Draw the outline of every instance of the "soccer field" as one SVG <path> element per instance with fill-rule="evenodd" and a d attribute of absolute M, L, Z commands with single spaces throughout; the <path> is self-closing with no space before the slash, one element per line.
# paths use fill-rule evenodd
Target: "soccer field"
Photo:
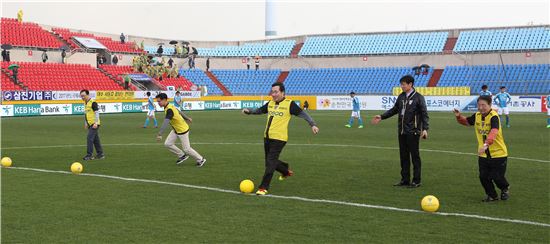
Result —
<path fill-rule="evenodd" d="M 389 119 L 376 126 L 368 124 L 365 129 L 345 128 L 350 111 L 310 111 L 322 131 L 314 136 L 306 122 L 296 116 L 291 121 L 289 141 L 280 158 L 289 163 L 296 174 L 283 182 L 273 178 L 269 197 L 240 194 L 238 187 L 240 180 L 251 179 L 258 185 L 264 170 L 262 136 L 266 116 L 246 116 L 237 111 L 203 111 L 189 113 L 193 119 L 190 136 L 193 147 L 209 160 L 203 168 L 196 168 L 192 159 L 179 166 L 175 165 L 176 157 L 154 139 L 158 129 L 142 129 L 145 114 L 126 114 L 102 115 L 101 139 L 107 159 L 83 162 L 85 175 L 68 174 L 71 162 L 80 161 L 85 154 L 85 133 L 82 116 L 1 118 L 1 154 L 12 158 L 15 168 L 1 169 L 1 226 L 3 243 L 109 242 L 113 243 L 252 242 L 330 242 L 471 242 L 548 243 L 550 239 L 550 179 L 549 130 L 545 128 L 546 116 L 542 114 L 511 114 L 511 128 L 504 128 L 504 137 L 510 153 L 507 176 L 511 186 L 511 199 L 483 204 L 484 193 L 479 181 L 474 130 L 457 124 L 452 113 L 430 113 L 429 139 L 421 141 L 423 186 L 415 189 L 392 187 L 400 179 L 396 117 Z M 448 215 L 419 212 L 421 197 L 432 194 L 438 197 L 441 204 L 439 211 Z M 364 121 L 369 121 L 376 112 L 368 111 Z M 158 113 L 160 124 L 163 114 Z"/>

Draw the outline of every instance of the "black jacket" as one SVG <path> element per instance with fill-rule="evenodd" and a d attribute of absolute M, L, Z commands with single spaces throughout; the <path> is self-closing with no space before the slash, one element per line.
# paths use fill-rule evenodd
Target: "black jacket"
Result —
<path fill-rule="evenodd" d="M 429 117 L 427 111 L 426 103 L 424 97 L 420 94 L 413 90 L 413 92 L 407 97 L 405 92 L 402 92 L 398 97 L 394 106 L 383 114 L 381 116 L 382 119 L 386 119 L 391 117 L 396 114 L 399 114 L 398 125 L 398 130 L 400 135 L 405 134 L 420 135 L 423 130 L 429 130 Z"/>

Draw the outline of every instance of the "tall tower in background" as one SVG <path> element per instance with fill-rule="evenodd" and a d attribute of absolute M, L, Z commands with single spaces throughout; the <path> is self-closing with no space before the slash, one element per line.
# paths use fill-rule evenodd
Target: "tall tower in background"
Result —
<path fill-rule="evenodd" d="M 276 0 L 266 0 L 265 9 L 265 36 L 266 38 L 273 37 L 277 36 L 276 23 Z"/>

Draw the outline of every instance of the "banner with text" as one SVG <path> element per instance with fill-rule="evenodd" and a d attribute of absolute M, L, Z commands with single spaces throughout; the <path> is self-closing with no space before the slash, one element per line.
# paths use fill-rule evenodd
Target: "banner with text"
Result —
<path fill-rule="evenodd" d="M 427 109 L 430 111 L 451 111 L 456 108 L 467 111 L 477 111 L 477 100 L 478 96 L 427 96 L 425 97 Z M 540 96 L 512 96 L 511 100 L 508 104 L 510 111 L 517 112 L 541 112 L 542 100 Z M 350 96 L 317 96 L 317 110 L 352 110 L 352 100 Z M 358 96 L 360 103 L 361 110 L 387 110 L 393 107 L 398 96 Z"/>

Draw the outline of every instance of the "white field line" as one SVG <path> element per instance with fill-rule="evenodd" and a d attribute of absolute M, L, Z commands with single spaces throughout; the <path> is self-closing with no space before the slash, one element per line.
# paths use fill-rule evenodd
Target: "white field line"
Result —
<path fill-rule="evenodd" d="M 470 214 L 437 212 L 433 213 L 426 213 L 419 210 L 393 207 L 387 206 L 366 204 L 332 200 L 320 199 L 316 199 L 294 196 L 268 195 L 261 197 L 275 198 L 280 199 L 291 200 L 314 203 L 322 203 L 326 204 L 347 206 L 395 211 L 423 214 L 432 214 L 442 216 L 452 216 L 501 222 L 546 227 L 550 227 L 550 224 L 538 222 L 514 219 L 501 218 Z M 154 180 L 131 178 L 98 174 L 82 173 L 81 176 L 96 177 L 124 181 L 176 186 L 180 187 L 218 192 L 236 194 L 243 194 L 237 191 L 223 189 L 219 188 L 202 186 L 187 184 Z M 67 174 L 71 174 L 70 172 L 32 168 L 18 167 L 12 167 L 9 169 L 13 169 L 48 173 Z"/>
<path fill-rule="evenodd" d="M 368 145 L 357 145 L 335 144 L 286 144 L 292 146 L 298 146 L 321 147 L 341 147 L 364 148 L 377 149 L 394 150 L 398 150 L 398 148 L 394 147 L 370 146 Z M 5 147 L 0 149 L 8 150 L 27 149 L 40 149 L 57 148 L 80 147 L 86 147 L 86 145 L 47 145 L 43 146 L 35 146 L 13 147 Z M 252 143 L 230 142 L 194 142 L 191 144 L 202 145 L 264 145 L 261 143 Z M 452 154 L 463 155 L 478 156 L 474 153 L 461 152 L 444 150 L 430 149 L 420 149 L 420 151 L 428 152 L 443 153 Z M 103 146 L 142 146 L 159 145 L 163 145 L 160 143 L 128 143 L 126 144 L 103 144 Z M 526 161 L 546 163 L 550 163 L 550 160 L 535 159 L 519 157 L 507 157 L 511 159 Z"/>

